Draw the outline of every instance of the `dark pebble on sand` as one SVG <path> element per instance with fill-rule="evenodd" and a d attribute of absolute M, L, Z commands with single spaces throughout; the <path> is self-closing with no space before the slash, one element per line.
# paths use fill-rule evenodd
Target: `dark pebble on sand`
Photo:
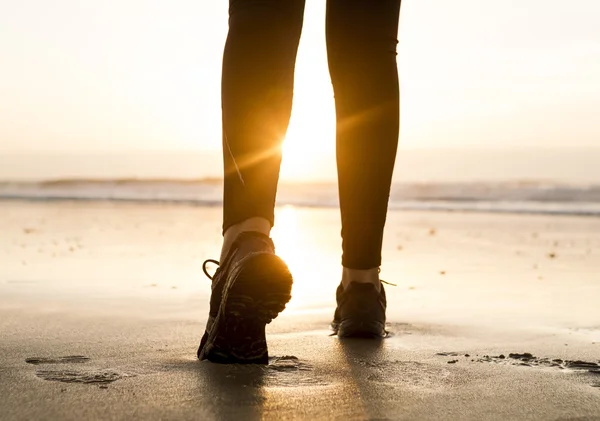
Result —
<path fill-rule="evenodd" d="M 534 359 L 535 357 L 530 353 L 525 353 L 521 354 L 517 353 L 510 353 L 508 357 L 513 359 L 526 360 Z"/>
<path fill-rule="evenodd" d="M 466 358 L 470 357 L 470 354 L 466 354 L 464 355 Z"/>
<path fill-rule="evenodd" d="M 578 360 L 574 361 L 566 361 L 564 362 L 565 366 L 569 368 L 584 369 L 590 368 L 591 369 L 600 369 L 600 365 L 592 362 L 589 362 Z"/>
<path fill-rule="evenodd" d="M 446 362 L 449 364 L 454 364 L 459 361 L 455 359 L 456 360 L 450 360 Z"/>
<path fill-rule="evenodd" d="M 501 354 L 497 357 L 500 359 L 505 359 L 506 358 L 504 354 Z"/>

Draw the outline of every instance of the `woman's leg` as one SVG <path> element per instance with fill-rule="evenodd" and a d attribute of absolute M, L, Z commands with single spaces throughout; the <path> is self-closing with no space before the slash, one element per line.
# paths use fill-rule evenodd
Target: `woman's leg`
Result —
<path fill-rule="evenodd" d="M 396 53 L 400 0 L 328 0 L 326 33 L 329 68 L 334 90 L 337 124 L 336 147 L 342 226 L 344 278 L 355 277 L 354 281 L 378 281 L 378 269 L 381 264 L 381 249 L 389 195 L 399 136 L 399 86 Z"/>
<path fill-rule="evenodd" d="M 268 352 L 264 327 L 283 310 L 291 297 L 292 277 L 285 263 L 275 255 L 274 245 L 268 234 L 274 222 L 274 206 L 281 159 L 280 145 L 286 131 L 291 113 L 294 69 L 303 16 L 304 0 L 230 0 L 229 17 L 229 31 L 224 53 L 222 79 L 223 151 L 225 172 L 223 225 L 224 239 L 218 270 L 212 276 L 205 272 L 212 281 L 209 315 L 197 354 L 199 359 L 225 363 L 268 363 Z"/>
<path fill-rule="evenodd" d="M 274 222 L 274 207 L 281 160 L 281 143 L 285 135 L 291 114 L 295 60 L 303 22 L 304 0 L 229 0 L 229 30 L 224 52 L 222 75 L 222 108 L 224 175 L 223 231 L 225 236 L 222 258 L 236 236 L 242 231 L 258 231 L 267 234 Z"/>

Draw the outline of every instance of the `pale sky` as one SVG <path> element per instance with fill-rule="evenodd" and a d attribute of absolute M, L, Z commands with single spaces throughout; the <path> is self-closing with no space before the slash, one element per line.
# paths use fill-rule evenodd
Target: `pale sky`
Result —
<path fill-rule="evenodd" d="M 100 1 L 64 0 L 0 0 L 0 152 L 110 152 L 174 150 L 215 150 L 220 148 L 220 67 L 227 26 L 227 0 L 104 0 Z M 586 147 L 600 145 L 600 0 L 502 0 L 403 0 L 398 45 L 401 82 L 401 146 L 410 148 L 487 147 Z M 286 148 L 292 152 L 314 146 L 330 154 L 334 142 L 333 97 L 326 64 L 324 37 L 324 0 L 307 0 L 304 30 L 298 58 L 294 110 Z"/>

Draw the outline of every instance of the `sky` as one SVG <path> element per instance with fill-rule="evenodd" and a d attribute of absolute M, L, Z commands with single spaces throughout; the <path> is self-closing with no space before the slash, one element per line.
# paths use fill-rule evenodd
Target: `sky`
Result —
<path fill-rule="evenodd" d="M 222 51 L 227 31 L 227 0 L 105 0 L 97 2 L 74 0 L 0 0 L 0 153 L 122 153 L 140 151 L 216 151 L 221 147 L 220 122 L 220 78 Z M 401 148 L 578 148 L 600 146 L 600 29 L 600 3 L 596 0 L 507 0 L 503 1 L 463 0 L 403 0 L 401 11 L 398 56 L 401 85 Z M 284 150 L 287 155 L 307 157 L 308 150 L 332 155 L 334 148 L 334 118 L 333 95 L 327 70 L 324 32 L 325 0 L 307 0 L 304 28 L 297 60 L 294 110 Z"/>

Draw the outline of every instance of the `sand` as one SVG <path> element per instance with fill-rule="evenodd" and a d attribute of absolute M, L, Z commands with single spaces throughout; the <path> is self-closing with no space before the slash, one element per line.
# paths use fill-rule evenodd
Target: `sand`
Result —
<path fill-rule="evenodd" d="M 172 205 L 56 202 L 52 203 L 1 202 L 0 213 L 0 420 L 164 419 L 217 420 L 428 420 L 451 419 L 478 420 L 600 420 L 600 219 L 589 218 L 457 213 L 391 212 L 388 218 L 382 278 L 398 286 L 388 286 L 390 337 L 382 341 L 342 340 L 331 336 L 328 327 L 334 308 L 334 292 L 340 275 L 339 217 L 336 209 L 278 208 L 278 228 L 273 234 L 280 254 L 287 260 L 295 275 L 294 296 L 285 312 L 267 328 L 271 361 L 268 366 L 222 366 L 196 360 L 195 354 L 207 315 L 210 284 L 201 271 L 203 259 L 218 257 L 220 238 L 220 209 Z"/>

